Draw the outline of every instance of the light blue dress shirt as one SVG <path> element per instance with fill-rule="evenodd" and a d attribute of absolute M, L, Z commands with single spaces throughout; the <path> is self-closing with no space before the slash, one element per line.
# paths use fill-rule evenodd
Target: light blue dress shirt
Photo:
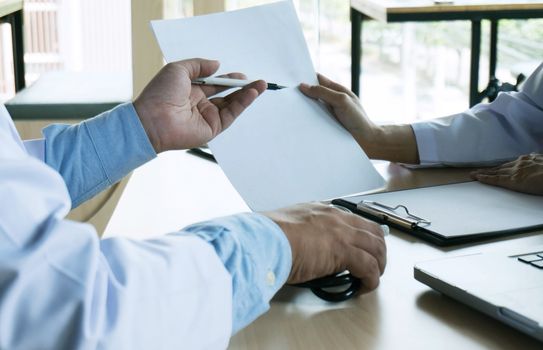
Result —
<path fill-rule="evenodd" d="M 533 152 L 543 153 L 543 64 L 541 64 L 525 82 L 519 92 L 502 93 L 491 103 L 482 103 L 477 105 L 465 112 L 446 117 L 425 122 L 416 123 L 412 125 L 416 137 L 421 165 L 477 166 L 482 165 L 492 165 L 512 160 L 519 156 Z"/>
<path fill-rule="evenodd" d="M 257 213 L 246 213 L 200 223 L 162 237 L 143 241 L 115 238 L 100 240 L 91 226 L 63 219 L 68 211 L 119 180 L 135 168 L 156 156 L 132 105 L 128 103 L 74 126 L 52 125 L 44 129 L 45 140 L 26 142 L 21 141 L 4 107 L 0 105 L 0 349 L 88 349 L 101 348 L 124 349 L 167 349 L 226 348 L 231 334 L 248 324 L 268 309 L 270 299 L 287 279 L 291 266 L 291 250 L 285 235 L 274 222 Z"/>

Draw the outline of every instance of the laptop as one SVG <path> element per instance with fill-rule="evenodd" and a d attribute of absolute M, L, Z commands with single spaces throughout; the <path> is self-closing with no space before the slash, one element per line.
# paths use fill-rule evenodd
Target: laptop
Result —
<path fill-rule="evenodd" d="M 417 263 L 414 268 L 414 275 L 415 279 L 446 295 L 451 297 L 511 326 L 543 342 L 543 245 L 509 252 L 480 253 L 423 262 Z"/>

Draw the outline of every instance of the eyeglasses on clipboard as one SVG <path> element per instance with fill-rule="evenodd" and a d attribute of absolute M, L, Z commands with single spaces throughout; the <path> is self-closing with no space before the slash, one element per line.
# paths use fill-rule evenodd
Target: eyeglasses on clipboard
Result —
<path fill-rule="evenodd" d="M 319 278 L 306 282 L 292 285 L 296 287 L 308 288 L 318 297 L 326 301 L 333 302 L 339 302 L 347 300 L 353 297 L 360 289 L 362 285 L 361 280 L 353 275 L 347 270 L 342 272 Z"/>

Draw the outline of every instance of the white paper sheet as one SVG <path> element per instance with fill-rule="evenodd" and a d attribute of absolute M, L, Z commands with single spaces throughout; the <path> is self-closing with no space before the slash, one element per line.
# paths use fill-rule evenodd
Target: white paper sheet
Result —
<path fill-rule="evenodd" d="M 222 66 L 217 74 L 232 72 L 243 72 L 251 79 L 262 79 L 290 87 L 276 91 L 267 91 L 242 114 L 231 127 L 216 138 L 209 145 L 224 172 L 251 209 L 259 211 L 273 209 L 297 203 L 331 198 L 364 191 L 382 186 L 384 181 L 355 141 L 321 105 L 301 94 L 296 87 L 302 82 L 316 84 L 316 76 L 293 4 L 287 1 L 242 10 L 176 20 L 152 21 L 152 27 L 167 62 L 196 57 L 220 60 Z"/>

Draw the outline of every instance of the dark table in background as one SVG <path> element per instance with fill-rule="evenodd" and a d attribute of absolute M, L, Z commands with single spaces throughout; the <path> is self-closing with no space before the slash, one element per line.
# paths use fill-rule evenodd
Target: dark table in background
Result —
<path fill-rule="evenodd" d="M 492 0 L 454 1 L 438 4 L 433 1 L 421 0 L 351 0 L 351 24 L 352 38 L 351 57 L 352 61 L 351 84 L 352 91 L 360 95 L 360 81 L 362 50 L 361 41 L 363 20 L 374 19 L 385 23 L 396 22 L 448 21 L 457 20 L 471 20 L 471 62 L 470 66 L 469 101 L 470 107 L 482 101 L 486 96 L 479 91 L 479 65 L 481 49 L 481 20 L 489 20 L 491 25 L 490 36 L 490 52 L 489 79 L 495 78 L 497 59 L 498 23 L 502 19 L 520 19 L 543 18 L 543 1 Z"/>

